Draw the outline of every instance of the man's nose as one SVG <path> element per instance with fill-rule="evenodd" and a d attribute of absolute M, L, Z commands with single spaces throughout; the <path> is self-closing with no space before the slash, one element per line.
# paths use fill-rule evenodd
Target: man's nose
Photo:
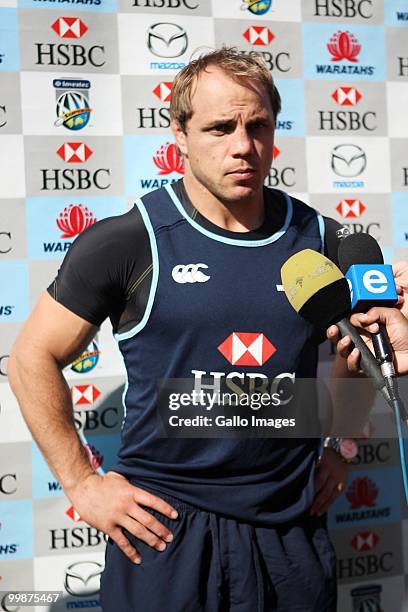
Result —
<path fill-rule="evenodd" d="M 238 127 L 231 135 L 232 140 L 231 145 L 231 152 L 233 156 L 246 156 L 252 153 L 253 147 L 253 140 L 248 130 L 244 127 Z"/>

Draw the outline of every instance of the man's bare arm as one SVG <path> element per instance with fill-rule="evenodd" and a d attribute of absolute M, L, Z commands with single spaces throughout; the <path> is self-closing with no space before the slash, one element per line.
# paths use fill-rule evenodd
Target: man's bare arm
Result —
<path fill-rule="evenodd" d="M 53 472 L 76 509 L 84 520 L 109 535 L 133 562 L 140 562 L 140 555 L 123 533 L 122 527 L 157 550 L 163 550 L 172 537 L 168 529 L 139 504 L 153 508 L 165 515 L 175 519 L 175 510 L 163 500 L 131 484 L 120 474 L 109 472 L 103 476 L 96 473 L 90 465 L 87 454 L 75 429 L 70 391 L 61 370 L 83 351 L 97 331 L 96 327 L 73 313 L 44 293 L 20 334 L 11 352 L 8 370 L 10 385 L 18 400 L 25 420 L 34 438 Z"/>

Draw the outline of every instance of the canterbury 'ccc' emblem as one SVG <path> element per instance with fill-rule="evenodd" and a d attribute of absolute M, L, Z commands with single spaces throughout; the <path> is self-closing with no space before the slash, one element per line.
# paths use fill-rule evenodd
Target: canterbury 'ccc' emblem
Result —
<path fill-rule="evenodd" d="M 180 264 L 175 266 L 172 271 L 172 277 L 174 281 L 181 284 L 190 283 L 203 283 L 208 281 L 211 277 L 207 275 L 200 271 L 200 268 L 208 269 L 207 265 L 203 263 L 198 263 L 196 264 L 190 264 L 184 265 Z"/>

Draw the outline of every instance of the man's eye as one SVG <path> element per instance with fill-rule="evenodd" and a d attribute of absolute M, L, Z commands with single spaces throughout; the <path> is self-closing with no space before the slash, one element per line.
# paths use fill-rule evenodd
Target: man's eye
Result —
<path fill-rule="evenodd" d="M 231 130 L 231 126 L 230 126 L 227 124 L 220 124 L 218 125 L 213 127 L 213 132 L 224 133 L 226 133 Z"/>

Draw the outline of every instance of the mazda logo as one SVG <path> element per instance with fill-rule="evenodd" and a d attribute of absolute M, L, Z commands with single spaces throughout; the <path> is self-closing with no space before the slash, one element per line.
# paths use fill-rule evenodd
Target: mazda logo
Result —
<path fill-rule="evenodd" d="M 82 561 L 80 562 L 76 562 L 68 566 L 65 572 L 65 589 L 70 595 L 77 596 L 89 596 L 96 595 L 100 589 L 100 576 L 103 570 L 103 566 L 100 563 L 92 561 Z"/>
<path fill-rule="evenodd" d="M 347 177 L 355 177 L 362 173 L 365 169 L 367 164 L 366 154 L 362 148 L 353 144 L 342 144 L 337 146 L 332 150 L 331 159 L 331 165 L 332 169 L 338 176 Z"/>
<path fill-rule="evenodd" d="M 147 45 L 150 51 L 156 56 L 166 58 L 175 58 L 180 56 L 186 51 L 188 44 L 188 39 L 186 31 L 179 25 L 172 23 L 161 22 L 150 26 L 147 32 Z"/>

